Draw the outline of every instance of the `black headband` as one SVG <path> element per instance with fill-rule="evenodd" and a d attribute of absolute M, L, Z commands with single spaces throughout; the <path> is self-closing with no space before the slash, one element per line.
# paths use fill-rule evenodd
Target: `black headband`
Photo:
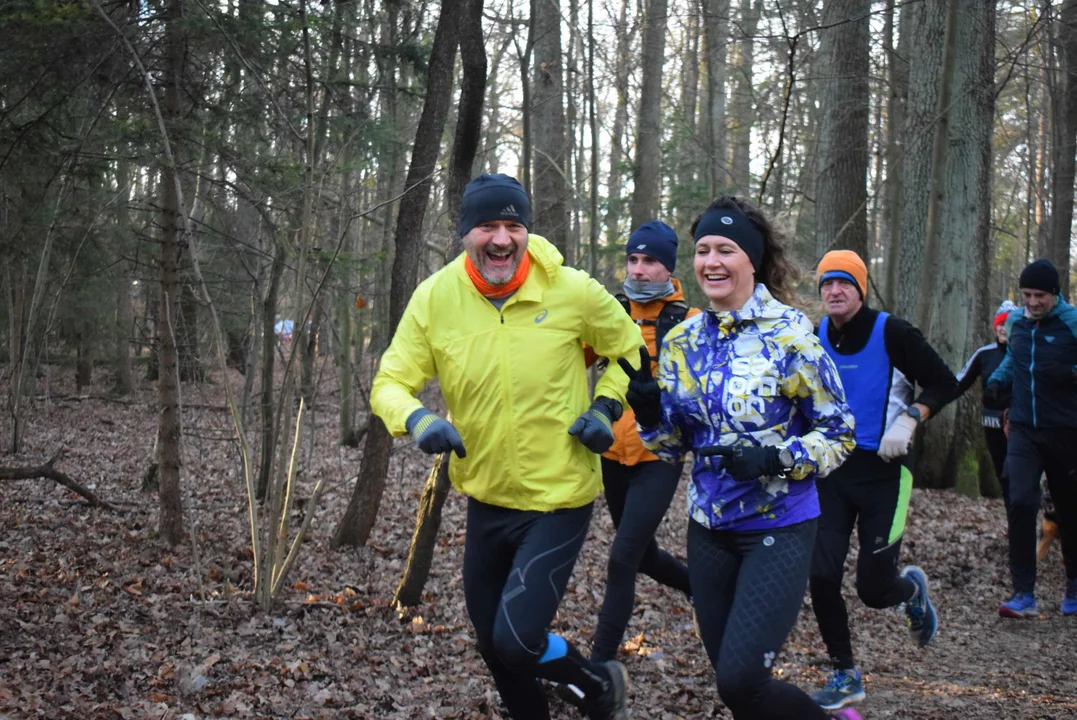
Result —
<path fill-rule="evenodd" d="M 764 240 L 761 231 L 743 212 L 734 208 L 719 208 L 706 211 L 699 221 L 694 233 L 694 240 L 698 241 L 702 237 L 711 235 L 725 237 L 736 243 L 748 256 L 755 270 L 758 271 L 762 262 L 764 253 Z"/>

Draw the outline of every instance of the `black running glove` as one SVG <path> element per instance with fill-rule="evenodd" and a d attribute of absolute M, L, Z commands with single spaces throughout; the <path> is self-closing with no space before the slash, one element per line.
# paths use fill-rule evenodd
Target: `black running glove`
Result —
<path fill-rule="evenodd" d="M 463 441 L 455 427 L 449 422 L 424 408 L 420 408 L 409 415 L 405 423 L 407 432 L 415 438 L 416 443 L 421 450 L 428 454 L 439 454 L 453 449 L 459 458 L 465 458 L 466 452 Z"/>
<path fill-rule="evenodd" d="M 622 411 L 620 403 L 609 398 L 599 397 L 593 401 L 587 412 L 578 417 L 570 427 L 568 433 L 576 437 L 589 451 L 599 454 L 606 452 L 613 444 L 614 436 L 611 423 L 620 418 Z"/>
<path fill-rule="evenodd" d="M 635 413 L 638 426 L 645 428 L 653 428 L 659 425 L 662 413 L 660 400 L 661 394 L 657 381 L 653 377 L 651 369 L 651 359 L 645 346 L 640 348 L 640 370 L 635 370 L 625 358 L 618 358 L 618 363 L 630 380 L 626 394 L 626 399 Z"/>
<path fill-rule="evenodd" d="M 777 476 L 786 471 L 780 459 L 780 448 L 773 446 L 753 447 L 710 446 L 698 449 L 697 454 L 703 457 L 718 456 L 722 458 L 721 467 L 735 480 L 739 482 L 752 481 L 764 476 Z"/>

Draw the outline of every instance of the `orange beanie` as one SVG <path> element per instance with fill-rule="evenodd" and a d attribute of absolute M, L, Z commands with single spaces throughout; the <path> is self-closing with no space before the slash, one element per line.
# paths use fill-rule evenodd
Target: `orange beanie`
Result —
<path fill-rule="evenodd" d="M 835 278 L 842 278 L 850 281 L 855 285 L 862 299 L 864 299 L 868 285 L 868 274 L 866 266 L 858 254 L 849 250 L 836 250 L 827 253 L 821 260 L 817 268 L 817 285 L 820 290 L 824 280 Z"/>

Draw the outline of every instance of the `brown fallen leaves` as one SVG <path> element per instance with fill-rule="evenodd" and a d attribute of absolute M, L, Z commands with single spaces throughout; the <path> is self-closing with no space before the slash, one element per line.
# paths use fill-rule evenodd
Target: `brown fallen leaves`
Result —
<path fill-rule="evenodd" d="M 386 720 L 421 718 L 501 718 L 497 696 L 477 654 L 461 591 L 464 503 L 455 493 L 449 499 L 424 604 L 401 616 L 388 606 L 403 566 L 427 460 L 406 440 L 397 444 L 379 522 L 367 548 L 329 552 L 327 542 L 352 490 L 342 479 L 355 475 L 360 452 L 336 447 L 335 412 L 312 412 L 315 430 L 302 438 L 302 493 L 325 472 L 332 479 L 281 604 L 268 617 L 256 613 L 248 596 L 252 584 L 244 492 L 231 443 L 214 439 L 229 434 L 219 383 L 183 390 L 195 407 L 184 412 L 187 529 L 199 542 L 169 549 L 156 538 L 156 499 L 137 490 L 155 432 L 152 388 L 145 385 L 131 403 L 58 402 L 36 409 L 27 435 L 29 448 L 12 463 L 33 464 L 62 443 L 68 448 L 64 466 L 104 497 L 134 508 L 124 513 L 99 512 L 71 499 L 66 489 L 39 481 L 6 482 L 0 510 L 0 718 L 154 719 L 255 718 L 356 718 Z M 1001 621 L 995 610 L 1008 591 L 1005 528 L 999 501 L 975 501 L 949 493 L 915 491 L 903 557 L 927 569 L 941 616 L 940 636 L 926 651 L 912 646 L 899 613 L 866 609 L 846 585 L 856 648 L 867 682 L 866 718 L 1077 718 L 1077 621 L 1058 615 L 1062 573 L 1056 546 L 1040 571 L 1041 619 L 1024 622 Z M 641 577 L 637 586 L 637 606 L 621 652 L 633 680 L 633 714 L 638 719 L 729 718 L 718 699 L 709 665 L 692 630 L 692 614 L 679 595 Z M 554 626 L 572 640 L 587 642 L 602 596 L 612 525 L 600 500 L 589 537 Z M 775 669 L 783 677 L 810 689 L 823 680 L 823 653 L 808 603 Z M 684 481 L 658 535 L 664 547 L 684 557 Z M 550 699 L 554 718 L 578 717 L 556 699 Z M 53 376 L 50 385 L 62 393 L 66 378 Z M 323 397 L 333 397 L 334 388 L 322 385 Z"/>

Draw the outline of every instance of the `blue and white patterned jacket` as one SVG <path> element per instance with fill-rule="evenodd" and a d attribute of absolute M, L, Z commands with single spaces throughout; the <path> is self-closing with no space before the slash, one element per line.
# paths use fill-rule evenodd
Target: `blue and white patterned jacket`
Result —
<path fill-rule="evenodd" d="M 640 429 L 644 444 L 666 462 L 676 462 L 688 451 L 711 445 L 754 446 L 772 445 L 789 447 L 796 466 L 786 477 L 770 477 L 748 482 L 737 482 L 720 467 L 720 459 L 695 456 L 688 496 L 690 518 L 711 529 L 750 531 L 796 524 L 820 515 L 814 480 L 836 469 L 855 446 L 854 423 L 836 367 L 821 346 L 808 319 L 802 312 L 776 301 L 762 284 L 757 285 L 752 297 L 738 312 L 707 311 L 681 323 L 665 337 L 657 379 L 662 391 L 662 420 L 658 428 Z"/>

